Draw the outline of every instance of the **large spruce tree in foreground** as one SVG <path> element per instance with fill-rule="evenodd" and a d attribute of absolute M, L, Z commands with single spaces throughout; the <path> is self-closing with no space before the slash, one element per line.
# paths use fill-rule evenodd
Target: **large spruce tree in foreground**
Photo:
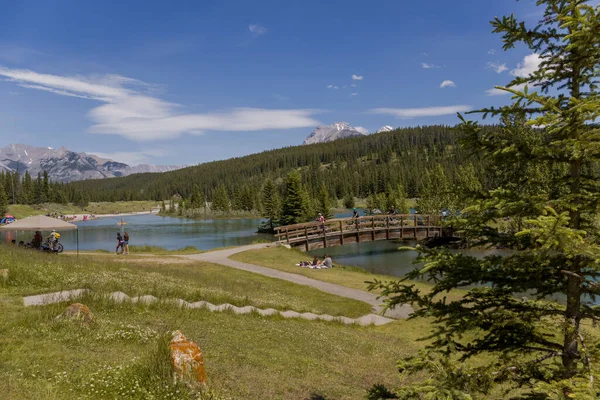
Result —
<path fill-rule="evenodd" d="M 599 186 L 600 129 L 590 123 L 600 118 L 600 8 L 581 0 L 538 0 L 538 6 L 544 7 L 544 17 L 536 27 L 529 28 L 512 16 L 494 19 L 494 32 L 502 33 L 505 51 L 521 44 L 527 46 L 540 60 L 539 68 L 530 75 L 517 78 L 506 87 L 496 89 L 511 92 L 513 101 L 510 106 L 481 110 L 485 114 L 500 116 L 504 126 L 498 131 L 486 131 L 473 122 L 463 120 L 463 145 L 487 163 L 486 178 L 493 184 L 461 195 L 467 207 L 453 223 L 471 244 L 493 247 L 502 246 L 513 250 L 506 255 L 495 255 L 480 259 L 443 250 L 419 249 L 419 267 L 402 281 L 391 283 L 374 282 L 371 287 L 382 289 L 390 307 L 404 303 L 417 305 L 414 317 L 433 317 L 435 328 L 428 348 L 417 356 L 399 362 L 401 374 L 421 373 L 396 392 L 401 399 L 470 399 L 490 397 L 542 399 L 600 399 L 600 361 L 599 332 L 594 322 L 600 320 L 600 309 L 596 301 L 600 291 L 600 257 L 598 212 Z M 431 292 L 425 294 L 407 281 L 423 277 L 433 284 Z M 449 300 L 446 295 L 459 289 L 463 290 L 459 300 Z M 370 396 L 376 398 L 384 389 L 375 387 Z"/>

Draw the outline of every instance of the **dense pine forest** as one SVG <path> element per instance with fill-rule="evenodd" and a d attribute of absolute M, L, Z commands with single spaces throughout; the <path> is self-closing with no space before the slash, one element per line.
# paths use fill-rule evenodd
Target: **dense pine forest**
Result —
<path fill-rule="evenodd" d="M 212 201 L 216 193 L 223 195 L 223 188 L 232 202 L 244 193 L 255 202 L 260 198 L 260 192 L 267 178 L 273 180 L 280 190 L 284 178 L 292 170 L 299 170 L 303 185 L 311 198 L 316 198 L 323 185 L 333 199 L 342 199 L 349 196 L 365 198 L 374 193 L 384 192 L 387 187 L 402 184 L 408 197 L 418 197 L 424 185 L 423 180 L 428 170 L 433 170 L 440 164 L 449 182 L 454 182 L 461 165 L 465 164 L 468 156 L 458 145 L 457 132 L 449 126 L 427 126 L 399 129 L 394 131 L 306 146 L 297 146 L 268 151 L 243 157 L 206 163 L 176 171 L 158 174 L 139 174 L 121 178 L 83 181 L 70 183 L 65 187 L 72 193 L 83 192 L 89 201 L 156 200 L 169 200 L 174 194 L 191 200 L 196 184 L 204 200 Z"/>

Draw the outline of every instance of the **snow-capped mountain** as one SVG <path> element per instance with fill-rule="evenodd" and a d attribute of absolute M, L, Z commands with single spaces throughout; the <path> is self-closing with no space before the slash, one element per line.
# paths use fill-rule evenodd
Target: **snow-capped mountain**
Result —
<path fill-rule="evenodd" d="M 357 136 L 363 136 L 364 134 L 345 122 L 337 122 L 328 126 L 318 126 L 313 131 L 305 140 L 302 144 L 309 144 L 329 142 L 339 139 Z"/>
<path fill-rule="evenodd" d="M 164 172 L 182 168 L 186 166 L 157 166 L 144 164 L 136 166 L 131 166 L 111 160 L 98 157 L 91 154 L 73 152 L 63 147 L 56 149 L 45 147 L 37 147 L 20 144 L 12 144 L 0 149 L 0 170 L 9 171 L 17 171 L 21 174 L 27 171 L 35 178 L 39 172 L 47 171 L 50 179 L 57 182 L 65 182 L 89 179 L 99 179 L 130 175 L 135 173 L 148 172 Z"/>
<path fill-rule="evenodd" d="M 395 129 L 391 126 L 389 126 L 387 125 L 380 128 L 376 131 L 376 133 L 387 132 L 393 131 Z"/>

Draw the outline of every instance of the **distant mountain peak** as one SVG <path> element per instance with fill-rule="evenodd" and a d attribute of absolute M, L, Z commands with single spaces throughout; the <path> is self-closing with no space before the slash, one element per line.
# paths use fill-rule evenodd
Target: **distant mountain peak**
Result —
<path fill-rule="evenodd" d="M 339 139 L 357 136 L 364 136 L 364 134 L 353 127 L 346 122 L 336 122 L 331 125 L 325 126 L 317 126 L 302 144 L 309 144 L 330 142 Z"/>
<path fill-rule="evenodd" d="M 185 166 L 165 166 L 143 165 L 133 166 L 107 159 L 101 158 L 91 154 L 73 152 L 64 147 L 56 149 L 49 147 L 38 147 L 22 144 L 10 144 L 0 150 L 0 170 L 22 173 L 28 171 L 33 177 L 44 171 L 48 172 L 49 177 L 52 181 L 65 182 L 80 180 L 108 178 L 146 172 L 164 172 L 182 168 Z"/>
<path fill-rule="evenodd" d="M 393 131 L 396 128 L 394 128 L 391 126 L 387 125 L 380 128 L 375 132 L 377 133 Z"/>

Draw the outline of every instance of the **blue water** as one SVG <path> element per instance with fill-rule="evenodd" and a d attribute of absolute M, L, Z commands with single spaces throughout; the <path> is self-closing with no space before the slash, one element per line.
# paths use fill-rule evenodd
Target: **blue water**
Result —
<path fill-rule="evenodd" d="M 220 247 L 249 244 L 260 239 L 274 240 L 271 235 L 255 233 L 260 220 L 256 219 L 226 219 L 204 220 L 191 220 L 150 215 L 123 216 L 125 222 L 124 229 L 130 236 L 130 245 L 150 245 L 159 246 L 170 250 L 193 246 L 201 250 L 207 250 Z M 116 234 L 122 229 L 117 224 L 122 217 L 108 217 L 90 221 L 78 221 L 79 246 L 80 250 L 93 250 L 102 249 L 114 251 L 116 246 Z M 66 250 L 76 250 L 76 231 L 62 231 L 60 240 Z M 34 234 L 31 232 L 17 233 L 17 240 L 29 241 Z M 49 233 L 43 232 L 44 236 Z"/>

